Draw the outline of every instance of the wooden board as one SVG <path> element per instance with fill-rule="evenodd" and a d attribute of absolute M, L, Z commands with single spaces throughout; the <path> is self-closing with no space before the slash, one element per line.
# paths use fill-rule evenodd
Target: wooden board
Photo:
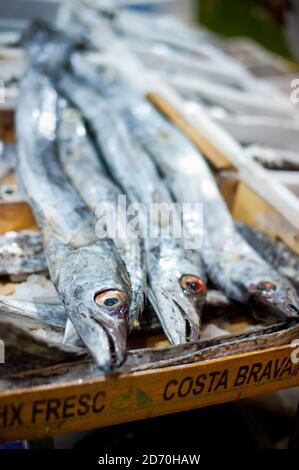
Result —
<path fill-rule="evenodd" d="M 0 234 L 10 230 L 14 230 L 16 231 L 24 229 L 35 229 L 37 228 L 34 216 L 33 215 L 31 209 L 27 203 L 20 201 L 21 202 L 3 203 L 0 202 Z"/>
<path fill-rule="evenodd" d="M 23 200 L 23 195 L 19 192 L 19 188 L 16 179 L 15 175 L 13 173 L 9 173 L 0 183 L 4 185 L 11 186 L 17 196 L 17 200 L 12 201 L 8 201 L 0 199 L 0 233 L 3 233 L 7 231 L 15 231 L 27 229 L 29 230 L 33 230 L 37 229 L 37 225 L 31 207 Z"/>
<path fill-rule="evenodd" d="M 63 385 L 37 387 L 32 389 L 13 390 L 0 393 L 0 441 L 39 438 L 63 433 L 102 427 L 114 424 L 177 412 L 240 399 L 271 391 L 299 385 L 299 369 L 291 360 L 292 348 L 285 346 L 268 350 L 187 365 L 110 377 L 93 381 L 76 382 Z"/>
<path fill-rule="evenodd" d="M 238 174 L 235 170 L 221 170 L 216 175 L 216 180 L 221 193 L 224 198 L 227 205 L 231 212 L 233 208 L 235 203 L 236 194 L 240 183 L 239 179 Z"/>

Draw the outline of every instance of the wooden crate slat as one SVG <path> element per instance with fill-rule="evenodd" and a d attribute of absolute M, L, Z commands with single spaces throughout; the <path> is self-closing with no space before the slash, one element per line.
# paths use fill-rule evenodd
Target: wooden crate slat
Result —
<path fill-rule="evenodd" d="M 20 201 L 21 202 L 3 203 L 0 202 L 0 233 L 3 233 L 7 231 L 15 231 L 27 229 L 37 229 L 36 222 L 31 209 L 27 203 Z"/>
<path fill-rule="evenodd" d="M 71 383 L 66 385 L 46 386 L 0 393 L 0 440 L 32 439 L 63 433 L 102 427 L 110 425 L 183 411 L 215 404 L 237 400 L 263 393 L 299 385 L 299 369 L 291 360 L 292 349 L 289 345 L 263 351 L 233 356 L 216 360 L 169 368 L 110 377 L 93 381 Z"/>

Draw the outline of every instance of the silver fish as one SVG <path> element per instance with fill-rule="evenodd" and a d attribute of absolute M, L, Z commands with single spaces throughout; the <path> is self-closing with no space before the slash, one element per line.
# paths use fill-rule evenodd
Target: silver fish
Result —
<path fill-rule="evenodd" d="M 121 363 L 125 356 L 129 306 L 131 301 L 131 290 L 127 271 L 111 240 L 97 240 L 94 231 L 94 220 L 81 199 L 69 182 L 58 162 L 57 156 L 58 146 L 63 144 L 57 140 L 57 116 L 58 96 L 47 77 L 31 67 L 23 78 L 21 86 L 21 97 L 17 112 L 17 128 L 19 167 L 19 176 L 44 236 L 45 253 L 50 275 L 68 314 L 79 335 L 100 367 L 107 370 Z"/>
<path fill-rule="evenodd" d="M 43 242 L 42 235 L 38 232 L 30 231 L 24 230 L 26 231 L 14 232 L 7 232 L 1 235 L 0 236 L 0 275 L 21 275 L 42 272 L 47 270 L 47 266 L 43 250 Z"/>
<path fill-rule="evenodd" d="M 49 325 L 58 329 L 64 330 L 67 317 L 63 305 L 57 305 L 42 303 L 32 302 L 15 299 L 12 297 L 0 296 L 0 314 L 8 317 L 17 318 L 23 317 L 23 318 L 32 320 Z"/>
<path fill-rule="evenodd" d="M 48 342 L 54 343 L 58 345 L 62 345 L 63 335 L 63 330 L 52 326 L 44 322 L 22 315 L 15 315 L 13 311 L 3 312 L 0 309 L 0 322 L 4 321 L 4 322 L 16 324 L 20 330 L 21 329 L 24 334 L 31 335 L 37 339 L 42 339 Z M 80 344 L 74 343 L 69 347 L 80 347 Z M 2 340 L 4 341 L 7 339 L 3 335 Z"/>
<path fill-rule="evenodd" d="M 245 150 L 246 155 L 250 158 L 255 160 L 263 166 L 268 169 L 274 170 L 295 171 L 299 171 L 299 153 L 291 152 L 291 151 L 275 149 L 271 148 L 252 145 L 253 146 L 248 146 Z"/>
<path fill-rule="evenodd" d="M 8 371 L 12 371 L 17 372 L 34 369 L 40 369 L 52 365 L 56 365 L 60 363 L 73 362 L 87 353 L 84 349 L 76 347 L 71 347 L 64 345 L 59 342 L 59 334 L 55 333 L 49 328 L 42 327 L 41 332 L 45 332 L 41 337 L 40 332 L 31 327 L 27 330 L 21 325 L 19 319 L 6 318 L 0 314 L 0 337 L 5 343 L 5 364 L 1 364 L 0 371 L 0 376 L 8 377 Z"/>
<path fill-rule="evenodd" d="M 117 182 L 125 191 L 132 203 L 142 203 L 147 213 L 148 223 L 144 225 L 144 215 L 140 215 L 139 219 L 142 235 L 145 241 L 146 256 L 149 278 L 149 289 L 148 296 L 162 324 L 164 331 L 173 344 L 177 344 L 197 339 L 200 332 L 200 314 L 206 294 L 205 276 L 200 262 L 192 262 L 186 256 L 180 241 L 169 236 L 153 238 L 149 234 L 161 229 L 159 222 L 152 217 L 148 217 L 152 203 L 160 203 L 173 204 L 172 198 L 150 159 L 138 146 L 133 145 L 123 120 L 113 111 L 109 102 L 104 100 L 86 86 L 68 74 L 64 74 L 59 81 L 59 87 L 70 100 L 77 105 L 91 126 L 104 159 L 107 166 Z M 165 230 L 171 228 L 165 218 L 160 225 L 166 224 Z"/>
<path fill-rule="evenodd" d="M 236 226 L 239 232 L 261 257 L 265 259 L 270 265 L 284 276 L 290 280 L 290 281 L 295 287 L 299 294 L 299 256 L 292 252 L 282 241 L 275 241 L 266 235 L 246 224 L 237 221 Z"/>
<path fill-rule="evenodd" d="M 204 243 L 200 253 L 208 274 L 215 286 L 224 292 L 228 297 L 240 302 L 250 302 L 264 311 L 268 311 L 282 319 L 298 317 L 299 307 L 299 299 L 294 288 L 286 278 L 277 272 L 252 249 L 236 230 L 231 216 L 218 189 L 214 178 L 205 160 L 186 137 L 147 102 L 127 87 L 122 86 L 120 79 L 113 70 L 104 73 L 101 67 L 97 74 L 96 68 L 88 72 L 78 67 L 80 60 L 73 60 L 73 66 L 77 74 L 83 75 L 99 91 L 110 98 L 110 102 L 121 110 L 134 137 L 152 157 L 177 201 L 183 203 L 202 203 L 204 207 Z M 185 226 L 191 237 L 200 236 L 197 225 L 192 220 Z M 81 65 L 85 62 L 81 58 Z"/>
<path fill-rule="evenodd" d="M 120 254 L 126 265 L 132 285 L 132 299 L 130 309 L 129 321 L 131 330 L 134 323 L 138 321 L 144 307 L 144 300 L 146 285 L 146 272 L 144 259 L 143 246 L 140 238 L 131 237 L 121 222 L 127 219 L 126 207 L 118 204 L 118 199 L 122 194 L 121 190 L 111 181 L 98 157 L 95 149 L 90 140 L 80 114 L 75 108 L 71 107 L 65 102 L 61 101 L 58 133 L 61 144 L 59 148 L 62 166 L 85 203 L 96 215 L 100 216 L 101 207 L 106 210 L 108 204 L 119 219 L 113 240 Z"/>
<path fill-rule="evenodd" d="M 154 159 L 157 165 L 163 173 L 173 193 L 178 201 L 199 202 L 204 203 L 204 226 L 206 230 L 203 247 L 201 254 L 208 273 L 214 284 L 224 291 L 228 296 L 238 301 L 252 301 L 262 307 L 268 308 L 280 318 L 291 317 L 297 317 L 299 309 L 299 300 L 294 290 L 287 280 L 272 269 L 235 231 L 231 217 L 207 165 L 188 140 L 155 112 L 145 116 L 144 110 L 140 108 L 141 114 L 136 107 L 136 114 L 129 129 L 137 128 L 135 134 L 139 141 L 143 143 Z M 135 126 L 139 118 L 143 126 L 146 119 L 148 134 Z M 190 225 L 190 233 L 193 234 L 194 226 Z M 153 114 L 157 116 L 157 121 L 153 120 Z M 134 111 L 129 114 L 134 116 Z"/>

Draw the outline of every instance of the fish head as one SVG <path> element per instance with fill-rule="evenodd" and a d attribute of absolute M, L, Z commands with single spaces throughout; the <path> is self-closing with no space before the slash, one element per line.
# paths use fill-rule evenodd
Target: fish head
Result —
<path fill-rule="evenodd" d="M 64 294 L 62 298 L 66 311 L 78 334 L 94 358 L 97 364 L 102 370 L 107 371 L 119 366 L 123 363 L 126 353 L 126 345 L 131 297 L 131 289 L 129 279 L 124 265 L 119 260 L 107 255 L 101 257 L 102 252 L 100 248 L 90 246 L 85 248 L 72 251 L 60 269 L 58 291 Z"/>
<path fill-rule="evenodd" d="M 201 322 L 200 313 L 206 297 L 206 288 L 205 281 L 197 274 L 190 274 L 190 269 L 187 274 L 183 274 L 174 270 L 157 270 L 156 275 L 150 280 L 149 293 L 149 299 L 159 318 L 166 334 L 172 344 L 181 344 L 198 340 L 200 334 Z"/>
<path fill-rule="evenodd" d="M 268 281 L 261 281 L 250 285 L 250 290 L 251 298 L 258 307 L 269 312 L 279 319 L 283 320 L 295 318 L 298 318 L 299 308 L 299 299 L 295 290 L 291 284 L 283 280 L 278 280 L 278 282 Z"/>
<path fill-rule="evenodd" d="M 108 371 L 115 367 L 119 367 L 124 361 L 126 353 L 126 344 L 130 303 L 130 296 L 126 289 L 106 286 L 100 290 L 89 285 L 86 292 L 81 286 L 74 291 L 75 301 L 75 309 L 73 308 L 70 316 L 77 331 L 96 361 L 97 365 L 103 370 Z"/>

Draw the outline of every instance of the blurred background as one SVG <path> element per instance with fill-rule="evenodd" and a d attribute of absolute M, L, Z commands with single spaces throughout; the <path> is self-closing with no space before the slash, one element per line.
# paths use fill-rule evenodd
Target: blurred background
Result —
<path fill-rule="evenodd" d="M 210 29 L 227 37 L 246 36 L 255 40 L 270 50 L 291 59 L 295 57 L 299 60 L 299 0 L 153 0 L 149 1 L 143 0 L 97 0 L 106 6 L 117 4 L 127 8 L 151 12 L 157 12 L 174 14 L 191 23 L 200 23 Z M 55 22 L 59 13 L 59 6 L 66 1 L 60 0 L 0 0 L 0 28 L 4 30 L 13 27 L 17 29 L 22 28 L 28 19 L 35 17 L 39 17 Z"/>

